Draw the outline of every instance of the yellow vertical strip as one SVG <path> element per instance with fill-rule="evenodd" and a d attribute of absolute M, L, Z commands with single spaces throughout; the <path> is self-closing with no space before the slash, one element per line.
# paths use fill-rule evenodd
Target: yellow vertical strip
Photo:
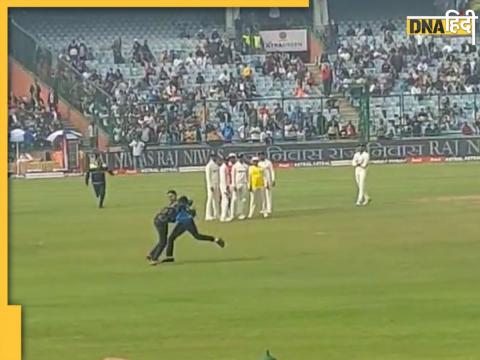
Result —
<path fill-rule="evenodd" d="M 0 108 L 0 119 L 1 123 L 0 132 L 0 188 L 1 192 L 0 215 L 0 327 L 0 360 L 21 360 L 21 308 L 18 306 L 8 306 L 8 153 L 8 142 L 7 138 L 8 124 L 8 50 L 7 46 L 8 38 L 8 8 L 6 3 L 2 2 L 0 13 L 0 63 L 2 83 L 0 87 L 0 98 L 3 104 Z"/>

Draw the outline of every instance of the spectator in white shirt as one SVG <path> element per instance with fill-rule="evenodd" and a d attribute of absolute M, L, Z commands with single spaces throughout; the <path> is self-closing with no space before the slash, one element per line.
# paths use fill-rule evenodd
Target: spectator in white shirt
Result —
<path fill-rule="evenodd" d="M 426 62 L 423 59 L 417 66 L 417 70 L 420 72 L 426 72 L 428 70 L 428 66 Z"/>
<path fill-rule="evenodd" d="M 249 130 L 248 129 L 243 123 L 242 126 L 241 124 L 237 130 L 239 138 L 242 142 L 247 140 L 246 137 L 246 132 L 247 134 Z"/>
<path fill-rule="evenodd" d="M 226 70 L 219 76 L 218 81 L 223 84 L 224 84 L 228 83 L 229 79 L 228 75 Z"/>
<path fill-rule="evenodd" d="M 261 130 L 259 126 L 257 125 L 255 125 L 250 128 L 249 137 L 250 135 L 250 140 L 253 141 L 257 142 L 260 141 Z"/>
<path fill-rule="evenodd" d="M 448 54 L 452 52 L 453 50 L 452 46 L 448 44 L 445 44 L 443 48 L 442 47 L 442 51 L 444 54 Z"/>
<path fill-rule="evenodd" d="M 144 149 L 145 147 L 145 143 L 139 139 L 135 139 L 128 145 L 132 148 L 133 162 L 133 166 L 135 170 L 139 169 L 143 169 L 144 165 L 145 167 L 143 156 Z"/>
<path fill-rule="evenodd" d="M 141 130 L 141 135 L 140 139 L 144 144 L 149 142 L 150 140 L 150 135 L 151 131 L 150 127 L 149 127 L 145 124 L 144 124 Z"/>
<path fill-rule="evenodd" d="M 411 89 L 411 94 L 413 95 L 417 95 L 422 93 L 420 92 L 422 92 L 420 87 L 416 84 L 414 85 L 413 85 Z"/>

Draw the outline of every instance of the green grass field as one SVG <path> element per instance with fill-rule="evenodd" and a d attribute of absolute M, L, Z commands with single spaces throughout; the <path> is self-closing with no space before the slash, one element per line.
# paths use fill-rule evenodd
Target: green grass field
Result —
<path fill-rule="evenodd" d="M 125 357 L 131 360 L 258 360 L 268 347 L 279 360 L 334 359 L 480 359 L 480 163 L 372 166 L 369 175 L 369 189 L 374 201 L 368 208 L 355 208 L 352 168 L 323 168 L 278 171 L 278 184 L 274 197 L 274 218 L 224 224 L 198 222 L 202 231 L 223 235 L 229 246 L 222 250 L 210 244 L 199 243 L 185 235 L 176 243 L 177 264 L 149 268 L 143 258 L 156 239 L 152 221 L 153 214 L 165 201 L 164 191 L 171 188 L 193 196 L 202 217 L 204 197 L 203 174 L 169 174 L 110 178 L 106 210 L 96 210 L 91 188 L 86 188 L 81 178 L 27 181 L 12 181 L 10 195 L 11 303 L 23 305 L 24 333 L 24 360 L 99 360 L 109 356 Z"/>

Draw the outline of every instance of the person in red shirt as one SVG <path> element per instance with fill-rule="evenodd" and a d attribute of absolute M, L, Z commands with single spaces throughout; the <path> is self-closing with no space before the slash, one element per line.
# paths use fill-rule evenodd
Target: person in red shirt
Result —
<path fill-rule="evenodd" d="M 299 86 L 295 89 L 294 93 L 295 97 L 299 98 L 301 97 L 305 97 L 305 92 L 302 87 Z"/>
<path fill-rule="evenodd" d="M 353 125 L 351 121 L 349 121 L 346 127 L 346 136 L 349 138 L 355 138 L 356 136 L 357 135 L 355 126 Z"/>
<path fill-rule="evenodd" d="M 263 104 L 258 111 L 259 117 L 262 122 L 263 127 L 267 127 L 266 126 L 268 122 L 269 116 L 270 115 L 269 110 L 266 105 L 267 104 Z"/>
<path fill-rule="evenodd" d="M 330 67 L 327 63 L 325 63 L 321 65 L 321 67 L 320 72 L 323 86 L 324 94 L 324 95 L 328 97 L 331 93 L 332 81 L 333 81 L 332 76 L 332 71 Z"/>
<path fill-rule="evenodd" d="M 472 136 L 474 132 L 473 133 L 473 128 L 466 122 L 464 122 L 461 128 L 461 131 L 464 136 Z"/>

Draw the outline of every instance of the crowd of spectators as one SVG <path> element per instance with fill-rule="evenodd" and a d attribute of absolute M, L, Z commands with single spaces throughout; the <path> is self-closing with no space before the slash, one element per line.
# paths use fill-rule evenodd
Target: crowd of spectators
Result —
<path fill-rule="evenodd" d="M 56 94 L 52 93 L 48 94 L 48 100 L 46 104 L 41 97 L 41 87 L 36 81 L 30 88 L 30 95 L 21 98 L 10 93 L 9 100 L 8 126 L 9 132 L 9 140 L 11 132 L 16 129 L 20 129 L 24 131 L 23 142 L 19 143 L 22 150 L 28 151 L 34 148 L 44 148 L 50 145 L 46 139 L 52 133 L 63 128 L 63 125 L 57 108 L 58 100 Z M 16 147 L 14 143 L 9 141 L 10 146 Z"/>
<path fill-rule="evenodd" d="M 289 140 L 308 140 L 321 137 L 332 139 L 349 139 L 356 138 L 357 134 L 356 128 L 352 121 L 344 123 L 341 118 L 336 100 L 332 98 L 326 102 L 324 111 L 316 111 L 310 106 L 303 107 L 287 105 L 285 109 L 278 101 L 270 106 L 265 103 L 259 102 L 240 103 L 239 109 L 242 113 L 243 122 L 235 129 L 228 108 L 220 103 L 215 110 L 215 114 L 224 141 L 231 142 L 236 131 L 238 139 L 242 141 L 273 143 L 276 139 Z"/>
<path fill-rule="evenodd" d="M 246 40 L 240 43 L 226 39 L 215 29 L 209 34 L 200 29 L 195 35 L 182 30 L 180 38 L 195 39 L 197 45 L 193 51 L 164 51 L 154 54 L 147 40 L 134 40 L 129 52 L 125 52 L 121 37 L 116 38 L 111 46 L 112 56 L 111 66 L 105 73 L 90 65 L 95 58 L 95 51 L 81 39 L 72 41 L 60 59 L 75 70 L 74 83 L 68 90 L 76 105 L 87 115 L 101 119 L 101 126 L 109 131 L 114 143 L 125 144 L 138 139 L 145 143 L 192 143 L 204 141 L 260 141 L 271 142 L 276 139 L 353 138 L 358 135 L 354 123 L 344 121 L 339 113 L 325 120 L 329 107 L 312 107 L 300 102 L 298 106 L 283 106 L 262 100 L 269 95 L 257 90 L 257 80 L 261 77 L 272 79 L 272 86 L 284 90 L 283 82 L 295 83 L 294 87 L 281 95 L 285 98 L 305 98 L 334 93 L 348 93 L 359 86 L 372 96 L 383 96 L 401 94 L 414 97 L 420 104 L 422 97 L 440 94 L 473 93 L 479 91 L 480 71 L 477 48 L 466 41 L 461 44 L 443 39 L 419 37 L 398 37 L 403 30 L 390 20 L 377 27 L 370 23 L 351 25 L 339 31 L 338 25 L 332 22 L 329 27 L 329 35 L 334 37 L 337 47 L 335 54 L 324 54 L 320 60 L 319 77 L 321 84 L 316 84 L 314 75 L 300 58 L 289 54 L 271 53 L 246 60 Z M 432 117 L 424 117 L 420 106 L 405 114 L 392 116 L 383 112 L 373 122 L 373 132 L 379 138 L 394 138 L 410 136 L 433 136 L 447 133 L 478 134 L 478 122 L 472 121 L 470 112 L 465 113 L 465 104 L 452 102 L 437 107 L 435 111 L 424 111 Z M 121 64 L 128 64 L 141 70 L 142 75 L 136 77 L 123 72 Z M 250 46 L 257 41 L 251 32 L 248 39 Z M 57 76 L 64 76 L 64 69 Z"/>
<path fill-rule="evenodd" d="M 478 62 L 479 54 L 475 45 L 471 45 L 467 39 L 460 44 L 455 40 L 444 38 L 413 36 L 408 37 L 401 33 L 404 29 L 398 29 L 394 23 L 390 21 L 384 23 L 378 28 L 373 29 L 371 24 L 350 26 L 338 38 L 338 47 L 334 62 L 335 76 L 335 88 L 339 90 L 347 90 L 353 86 L 363 85 L 371 95 L 387 95 L 393 93 L 429 94 L 477 92 L 480 80 L 480 68 Z"/>
<path fill-rule="evenodd" d="M 352 24 L 338 31 L 338 27 L 329 26 L 330 33 L 336 40 L 337 48 L 334 54 L 322 56 L 321 63 L 334 69 L 333 90 L 349 94 L 359 94 L 358 89 L 372 96 L 396 96 L 409 97 L 408 105 L 402 104 L 403 108 L 385 105 L 382 112 L 374 110 L 372 118 L 373 132 L 379 138 L 391 138 L 427 136 L 435 136 L 449 134 L 479 134 L 480 130 L 476 118 L 476 100 L 467 94 L 479 93 L 480 87 L 479 50 L 467 40 L 417 36 L 406 37 L 403 29 L 391 21 L 387 21 L 376 27 L 374 23 Z M 432 107 L 423 106 L 425 99 L 437 99 Z"/>
<path fill-rule="evenodd" d="M 252 111 L 244 102 L 266 96 L 258 92 L 256 82 L 259 77 L 269 77 L 282 89 L 283 82 L 294 82 L 296 86 L 285 97 L 306 97 L 315 93 L 315 83 L 312 75 L 300 57 L 283 54 L 270 54 L 256 57 L 246 63 L 238 45 L 224 39 L 215 28 L 209 36 L 201 30 L 193 35 L 182 32 L 181 37 L 194 37 L 199 41 L 194 52 L 166 51 L 156 54 L 151 51 L 147 39 L 141 44 L 136 38 L 128 55 L 122 54 L 122 38 L 116 38 L 112 45 L 113 63 L 118 65 L 128 62 L 133 66 L 142 68 L 143 75 L 140 79 L 129 76 L 113 65 L 104 75 L 87 64 L 94 59 L 94 52 L 82 41 L 73 40 L 68 47 L 67 53 L 61 55 L 59 77 L 67 76 L 66 64 L 76 70 L 69 73 L 74 84 L 68 91 L 76 104 L 86 115 L 100 117 L 103 127 L 110 132 L 114 143 L 128 143 L 138 138 L 147 143 L 185 143 L 209 140 L 255 139 L 255 125 L 250 132 L 250 123 L 232 121 L 228 126 L 224 126 L 217 111 L 211 111 L 210 102 L 228 103 L 224 112 L 232 119 L 250 118 Z M 276 128 L 298 127 L 299 132 L 315 132 L 308 126 L 285 123 L 285 118 L 277 119 Z M 211 73 L 217 77 L 212 80 Z M 269 131 L 274 132 L 271 124 Z M 249 130 L 240 131 L 242 127 Z M 103 101 L 98 101 L 99 95 Z"/>
<path fill-rule="evenodd" d="M 451 104 L 449 98 L 445 96 L 440 106 L 440 112 L 438 113 L 430 108 L 422 108 L 412 116 L 405 114 L 402 118 L 397 117 L 393 120 L 388 120 L 384 117 L 380 117 L 374 128 L 374 135 L 379 139 L 393 139 L 413 137 L 432 137 L 450 134 L 469 136 L 476 135 L 480 135 L 480 115 L 475 116 L 473 113 L 467 116 L 462 108 L 455 103 Z M 464 120 L 470 118 L 474 119 L 470 121 Z"/>

